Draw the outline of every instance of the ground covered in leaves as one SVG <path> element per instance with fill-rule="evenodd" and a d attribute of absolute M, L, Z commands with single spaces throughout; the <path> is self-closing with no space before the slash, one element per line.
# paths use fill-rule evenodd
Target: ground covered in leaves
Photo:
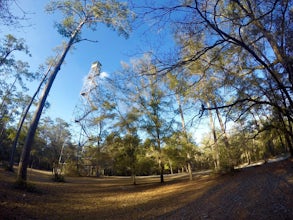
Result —
<path fill-rule="evenodd" d="M 293 219 L 293 160 L 289 159 L 280 162 L 270 163 L 259 166 L 246 168 L 231 174 L 219 175 L 203 173 L 195 173 L 193 181 L 188 181 L 187 175 L 181 174 L 165 176 L 166 184 L 159 184 L 159 177 L 139 177 L 135 186 L 131 184 L 131 178 L 119 177 L 90 178 L 80 177 L 66 177 L 66 183 L 56 183 L 51 181 L 51 173 L 34 170 L 28 170 L 30 180 L 33 185 L 31 193 L 14 188 L 15 175 L 0 168 L 0 219 Z"/>

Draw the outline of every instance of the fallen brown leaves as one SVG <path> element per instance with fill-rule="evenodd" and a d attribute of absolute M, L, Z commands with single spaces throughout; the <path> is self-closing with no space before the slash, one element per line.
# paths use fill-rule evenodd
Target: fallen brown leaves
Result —
<path fill-rule="evenodd" d="M 222 176 L 202 174 L 194 176 L 194 181 L 188 181 L 188 175 L 170 175 L 165 177 L 167 183 L 159 184 L 159 177 L 139 177 L 135 186 L 131 184 L 131 179 L 122 177 L 86 178 L 78 178 L 66 177 L 66 183 L 55 183 L 50 180 L 50 173 L 32 170 L 29 171 L 30 179 L 37 189 L 34 193 L 25 192 L 12 187 L 15 178 L 13 174 L 0 169 L 0 219 L 151 219 L 155 218 L 168 219 L 200 219 L 204 218 L 215 219 L 256 219 L 293 218 L 293 165 L 292 160 L 288 160 L 258 167 L 248 168 L 236 173 Z"/>

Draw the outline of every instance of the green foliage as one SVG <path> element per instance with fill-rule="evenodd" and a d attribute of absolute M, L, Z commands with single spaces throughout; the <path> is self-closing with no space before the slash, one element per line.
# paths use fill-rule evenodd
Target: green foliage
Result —
<path fill-rule="evenodd" d="M 20 52 L 29 55 L 29 52 L 24 40 L 25 39 L 18 39 L 13 36 L 9 34 L 0 40 L 0 128 L 1 132 L 0 143 L 1 147 L 0 154 L 0 159 L 8 160 L 8 153 L 10 156 L 12 142 L 15 132 L 10 126 L 14 126 L 15 121 L 22 113 L 24 109 L 27 104 L 27 99 L 28 97 L 24 94 L 28 89 L 25 82 L 35 80 L 38 74 L 30 73 L 28 63 L 20 60 L 16 60 L 14 56 L 16 52 Z"/>
<path fill-rule="evenodd" d="M 14 63 L 14 58 L 12 53 L 16 51 L 20 51 L 26 53 L 24 54 L 29 54 L 29 51 L 24 39 L 22 38 L 18 39 L 12 35 L 10 34 L 6 35 L 5 35 L 4 39 L 1 39 L 0 44 L 0 66 L 5 65 L 12 66 Z"/>
<path fill-rule="evenodd" d="M 77 168 L 77 166 L 76 159 L 74 160 L 70 160 L 66 161 L 65 170 L 65 175 L 68 176 L 80 176 L 79 172 Z"/>
<path fill-rule="evenodd" d="M 235 162 L 238 158 L 237 151 L 235 151 L 236 149 L 231 147 L 230 149 L 225 148 L 223 145 L 221 146 L 220 147 L 220 163 L 221 165 L 218 171 L 216 172 L 225 173 L 229 173 L 233 171 L 236 164 L 236 162 Z"/>
<path fill-rule="evenodd" d="M 130 30 L 131 32 L 131 27 L 129 24 L 134 17 L 134 13 L 129 10 L 127 5 L 125 2 L 121 2 L 114 0 L 109 0 L 105 1 L 95 1 L 94 6 L 93 4 L 92 10 L 94 17 L 104 23 L 109 27 L 113 28 L 116 31 L 121 35 L 127 38 L 129 35 Z"/>
<path fill-rule="evenodd" d="M 83 22 L 94 31 L 99 23 L 104 24 L 116 31 L 121 35 L 128 37 L 131 30 L 131 26 L 130 24 L 134 18 L 134 13 L 130 11 L 126 3 L 114 0 L 93 1 L 89 2 L 83 2 L 79 0 L 54 0 L 49 3 L 46 8 L 46 12 L 53 13 L 56 11 L 60 11 L 64 17 L 60 22 L 56 23 L 57 30 L 62 36 L 66 37 L 70 37 L 77 28 L 81 21 Z M 81 39 L 80 36 L 75 40 L 77 41 Z"/>
<path fill-rule="evenodd" d="M 76 27 L 75 26 L 74 22 L 73 17 L 68 17 L 61 22 L 63 23 L 55 23 L 55 26 L 59 34 L 67 38 L 70 38 L 72 34 Z M 77 40 L 81 39 L 80 38 L 78 35 Z"/>
<path fill-rule="evenodd" d="M 123 137 L 116 136 L 111 142 L 108 141 L 108 145 L 110 142 L 112 144 L 107 146 L 113 157 L 113 170 L 116 174 L 121 175 L 135 175 L 137 174 L 137 170 L 136 168 L 137 164 L 137 160 L 138 150 L 140 142 L 139 138 L 135 135 L 132 135 L 128 134 Z"/>
<path fill-rule="evenodd" d="M 36 78 L 37 74 L 31 73 L 29 70 L 29 64 L 20 60 L 16 60 L 14 56 L 16 52 L 21 52 L 30 56 L 28 48 L 25 44 L 25 42 L 23 38 L 17 39 L 12 35 L 8 34 L 2 39 L 0 39 L 0 86 L 1 84 L 0 94 L 1 100 L 8 99 L 15 94 L 16 89 L 16 85 L 19 84 L 21 89 L 25 90 L 27 89 L 25 86 L 24 80 L 30 81 Z"/>
<path fill-rule="evenodd" d="M 136 171 L 137 175 L 139 175 L 144 176 L 157 174 L 157 163 L 155 159 L 156 158 L 149 157 L 145 155 L 138 155 L 137 163 L 136 167 Z"/>

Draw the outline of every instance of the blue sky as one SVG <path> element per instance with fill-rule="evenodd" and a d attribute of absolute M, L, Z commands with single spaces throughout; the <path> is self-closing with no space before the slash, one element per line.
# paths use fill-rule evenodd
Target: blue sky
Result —
<path fill-rule="evenodd" d="M 74 114 L 75 107 L 79 102 L 84 77 L 88 74 L 91 64 L 95 61 L 99 61 L 102 65 L 102 71 L 110 74 L 121 68 L 120 61 L 128 61 L 135 55 L 141 56 L 142 51 L 146 51 L 151 48 L 164 49 L 173 44 L 172 40 L 172 36 L 167 35 L 162 32 L 158 33 L 144 32 L 148 28 L 146 24 L 131 33 L 127 40 L 112 30 L 103 25 L 99 26 L 95 32 L 87 31 L 83 33 L 83 36 L 89 39 L 98 41 L 98 43 L 84 42 L 77 44 L 75 49 L 67 55 L 66 59 L 59 72 L 51 90 L 48 99 L 50 103 L 50 107 L 46 112 L 52 119 L 59 117 L 70 123 L 74 122 Z M 54 28 L 54 21 L 58 21 L 58 17 L 44 12 L 44 7 L 50 1 L 44 0 L 19 0 L 18 3 L 21 8 L 28 13 L 28 20 L 24 22 L 24 27 L 15 29 L 13 27 L 1 29 L 2 35 L 10 33 L 17 37 L 21 37 L 25 39 L 31 53 L 32 57 L 24 56 L 20 57 L 29 63 L 32 71 L 36 71 L 39 65 L 44 63 L 46 59 L 55 53 L 51 50 L 62 43 L 65 39 L 60 36 Z M 35 91 L 37 83 L 30 85 L 31 94 Z M 201 133 L 206 129 L 198 128 L 197 132 Z M 15 13 L 22 13 L 16 7 Z"/>
<path fill-rule="evenodd" d="M 101 25 L 96 32 L 86 31 L 83 36 L 90 39 L 99 41 L 98 43 L 86 42 L 82 42 L 76 45 L 75 49 L 70 52 L 66 57 L 65 62 L 57 76 L 50 93 L 48 100 L 51 106 L 47 113 L 54 118 L 59 117 L 69 122 L 75 120 L 72 114 L 74 110 L 74 106 L 78 103 L 83 82 L 83 79 L 88 72 L 92 63 L 97 60 L 102 64 L 102 70 L 110 74 L 120 68 L 120 60 L 128 61 L 131 54 L 135 54 L 140 44 L 138 37 L 139 33 L 133 33 L 128 40 L 102 25 Z M 55 53 L 51 50 L 67 39 L 61 37 L 54 28 L 54 22 L 59 19 L 55 16 L 44 12 L 44 7 L 48 1 L 23 0 L 19 1 L 19 5 L 24 11 L 29 12 L 28 17 L 30 19 L 23 23 L 25 24 L 23 28 L 15 29 L 12 27 L 4 29 L 3 34 L 12 33 L 17 37 L 21 37 L 25 39 L 31 53 L 33 57 L 23 56 L 21 58 L 29 62 L 32 71 L 37 70 L 38 66 L 44 63 L 48 57 Z M 34 92 L 35 85 L 31 85 L 31 92 Z M 16 9 L 16 12 L 20 13 L 20 11 Z"/>

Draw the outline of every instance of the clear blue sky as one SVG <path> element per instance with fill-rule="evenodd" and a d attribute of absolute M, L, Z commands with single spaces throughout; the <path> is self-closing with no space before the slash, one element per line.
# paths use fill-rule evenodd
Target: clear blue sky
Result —
<path fill-rule="evenodd" d="M 98 40 L 98 43 L 82 42 L 76 45 L 76 49 L 69 53 L 66 58 L 56 79 L 50 92 L 48 100 L 51 105 L 48 111 L 45 113 L 53 119 L 59 117 L 70 123 L 74 121 L 74 112 L 75 106 L 79 103 L 80 93 L 83 83 L 83 79 L 89 71 L 92 62 L 99 61 L 102 65 L 102 71 L 106 72 L 110 74 L 120 68 L 120 62 L 124 61 L 128 62 L 131 57 L 139 52 L 154 47 L 170 45 L 173 37 L 156 33 L 143 32 L 142 29 L 136 30 L 130 34 L 130 39 L 125 39 L 112 30 L 102 25 L 94 32 L 84 32 L 83 36 L 92 40 Z M 39 65 L 44 63 L 47 58 L 53 55 L 52 49 L 60 45 L 63 40 L 67 40 L 60 36 L 54 28 L 54 22 L 59 19 L 55 16 L 44 12 L 44 7 L 50 1 L 46 0 L 18 0 L 19 6 L 25 11 L 30 13 L 26 16 L 30 19 L 23 23 L 25 27 L 15 29 L 12 27 L 4 29 L 1 27 L 2 35 L 10 33 L 17 37 L 21 37 L 25 39 L 31 53 L 32 57 L 23 57 L 30 65 L 32 71 L 36 71 Z M 32 93 L 35 91 L 36 83 L 30 87 Z M 20 13 L 19 8 L 14 11 Z"/>

